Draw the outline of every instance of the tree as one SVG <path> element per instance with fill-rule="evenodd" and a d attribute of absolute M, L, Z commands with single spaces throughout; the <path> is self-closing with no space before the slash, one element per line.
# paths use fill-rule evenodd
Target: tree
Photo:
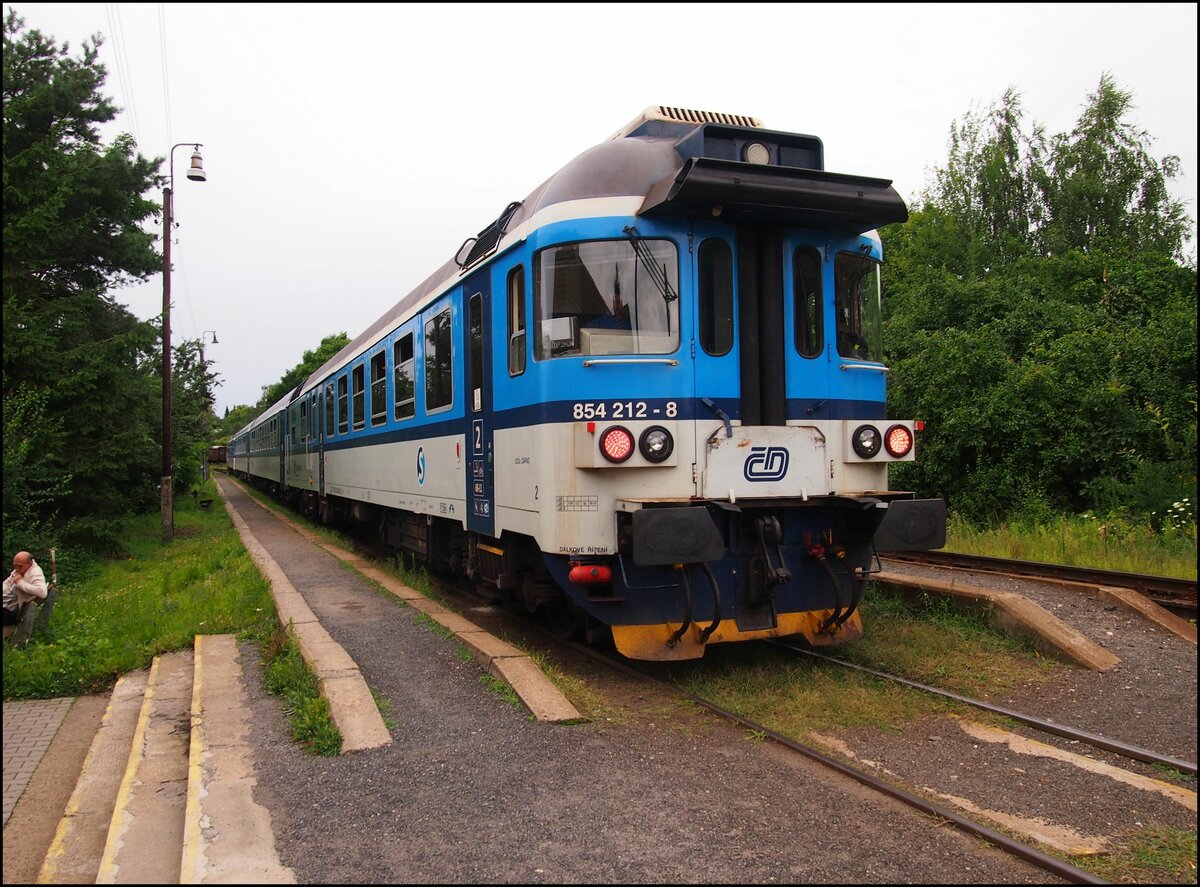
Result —
<path fill-rule="evenodd" d="M 324 337 L 316 350 L 305 351 L 301 362 L 284 374 L 280 381 L 265 389 L 257 405 L 260 410 L 273 404 L 303 382 L 314 372 L 322 366 L 350 342 L 344 331 Z"/>
<path fill-rule="evenodd" d="M 1183 261 L 1183 246 L 1188 240 L 1188 220 L 1183 202 L 1169 197 L 1168 181 L 1179 174 L 1179 158 L 1170 154 L 1157 161 L 1150 153 L 1151 136 L 1122 119 L 1133 109 L 1132 94 L 1118 88 L 1111 76 L 1105 73 L 1072 132 L 1054 137 L 1047 169 L 1040 170 L 1036 180 L 1046 207 L 1046 224 L 1039 236 L 1044 253 L 1059 254 L 1072 249 L 1141 252 L 1165 252 Z"/>
<path fill-rule="evenodd" d="M 201 482 L 208 449 L 216 440 L 219 423 L 213 411 L 213 399 L 212 390 L 217 380 L 211 369 L 211 362 L 205 358 L 201 340 L 186 340 L 173 350 L 172 391 L 173 430 L 172 441 L 173 468 L 176 492 L 184 492 Z"/>
<path fill-rule="evenodd" d="M 137 154 L 132 138 L 123 134 L 103 146 L 97 126 L 113 119 L 117 110 L 100 91 L 107 73 L 97 61 L 100 36 L 85 42 L 78 58 L 36 30 L 24 31 L 24 21 L 10 10 L 3 21 L 3 272 L 4 510 L 6 547 L 27 539 L 29 548 L 53 539 L 101 547 L 115 542 L 117 518 L 154 503 L 157 468 L 153 430 L 161 421 L 156 405 L 157 331 L 114 302 L 109 292 L 120 284 L 156 273 L 162 265 L 153 238 L 140 224 L 158 212 L 158 204 L 144 195 L 159 184 L 157 164 Z M 20 432 L 23 443 L 9 441 Z"/>
<path fill-rule="evenodd" d="M 215 445 L 224 445 L 240 430 L 258 415 L 259 409 L 253 405 L 239 405 L 232 408 L 227 408 L 224 417 L 220 420 L 215 439 Z"/>
<path fill-rule="evenodd" d="M 934 184 L 926 197 L 957 221 L 962 238 L 957 264 L 973 273 L 1029 254 L 1033 234 L 1043 214 L 1033 176 L 1044 154 L 1044 133 L 1036 126 L 1027 134 L 1023 130 L 1024 117 L 1018 92 L 1011 89 L 983 115 L 968 112 L 960 123 L 952 123 L 948 158 L 945 166 L 936 170 Z"/>
<path fill-rule="evenodd" d="M 1037 125 L 1027 129 L 1014 90 L 982 117 L 971 114 L 951 129 L 949 157 L 907 222 L 883 230 L 889 266 L 885 321 L 892 368 L 889 411 L 927 421 L 917 462 L 897 466 L 892 482 L 927 495 L 943 495 L 964 515 L 981 520 L 1033 509 L 1123 508 L 1146 516 L 1189 494 L 1196 500 L 1196 269 L 1180 263 L 1188 225 L 1180 203 L 1168 197 L 1167 184 L 1178 165 L 1170 158 L 1157 162 L 1149 151 L 1149 136 L 1123 122 L 1132 101 L 1105 75 L 1071 132 L 1046 139 Z"/>

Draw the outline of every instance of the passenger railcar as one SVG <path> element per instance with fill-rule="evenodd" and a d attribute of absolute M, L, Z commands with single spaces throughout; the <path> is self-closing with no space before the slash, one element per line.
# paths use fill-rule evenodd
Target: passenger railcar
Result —
<path fill-rule="evenodd" d="M 886 416 L 880 293 L 881 242 L 874 229 L 908 218 L 905 204 L 887 180 L 826 172 L 819 138 L 765 129 L 756 118 L 654 106 L 602 143 L 586 151 L 464 243 L 457 254 L 292 392 L 242 429 L 229 444 L 231 470 L 271 486 L 327 522 L 349 519 L 377 526 L 386 542 L 448 572 L 466 574 L 497 597 L 549 612 L 563 631 L 611 632 L 617 649 L 631 659 L 698 658 L 708 644 L 792 634 L 821 645 L 860 636 L 859 600 L 881 549 L 937 548 L 944 544 L 945 504 L 888 489 L 887 465 L 913 459 L 919 422 Z"/>

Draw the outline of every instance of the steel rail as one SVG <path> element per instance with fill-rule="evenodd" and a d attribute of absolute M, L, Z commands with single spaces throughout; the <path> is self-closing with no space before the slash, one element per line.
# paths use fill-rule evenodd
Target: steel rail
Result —
<path fill-rule="evenodd" d="M 724 719 L 770 738 L 774 742 L 843 775 L 932 817 L 950 823 L 963 832 L 990 843 L 1046 872 L 1057 876 L 1071 883 L 1092 884 L 1110 884 L 1106 880 L 968 818 L 951 809 L 932 802 L 870 774 L 840 762 L 819 751 L 692 693 L 675 684 L 650 675 L 584 644 L 554 638 L 557 642 L 621 672 L 644 679 L 682 696 Z M 464 596 L 480 598 L 477 592 L 447 581 L 435 579 L 435 583 Z M 544 636 L 553 638 L 552 633 L 531 620 L 510 612 L 506 614 Z"/>
<path fill-rule="evenodd" d="M 698 705 L 731 722 L 766 736 L 773 741 L 830 769 L 935 818 L 951 823 L 962 831 L 989 842 L 1045 871 L 1072 883 L 1105 884 L 1110 882 L 966 817 L 951 809 L 929 801 L 866 772 L 842 763 L 817 750 L 690 692 L 677 685 L 660 679 L 581 644 L 568 642 L 571 648 L 616 669 L 652 682 L 681 695 Z"/>
<path fill-rule="evenodd" d="M 1072 883 L 1093 884 L 1112 883 L 1051 855 L 1043 852 L 1017 839 L 979 823 L 949 808 L 932 802 L 868 773 L 845 764 L 817 750 L 690 692 L 675 684 L 649 674 L 588 645 L 556 638 L 547 629 L 521 614 L 505 611 L 507 617 L 517 620 L 527 628 L 619 672 L 654 683 L 672 693 L 680 695 L 726 720 L 767 737 L 782 746 L 934 818 L 950 823 L 962 831 L 994 845 L 1042 870 Z M 446 591 L 471 598 L 481 597 L 475 591 L 443 579 L 434 581 Z"/>
<path fill-rule="evenodd" d="M 1014 719 L 1043 731 L 1073 740 L 1077 740 L 1131 759 L 1170 767 L 1185 773 L 1194 774 L 1198 771 L 1196 763 L 1158 753 L 1096 734 L 1059 724 L 969 697 L 856 664 L 839 658 L 808 650 L 777 640 L 772 640 L 768 642 L 797 653 L 832 662 L 842 666 L 958 701 Z"/>

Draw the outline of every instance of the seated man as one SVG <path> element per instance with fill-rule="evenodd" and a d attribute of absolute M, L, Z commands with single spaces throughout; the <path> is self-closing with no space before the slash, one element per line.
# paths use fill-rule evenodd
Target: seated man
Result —
<path fill-rule="evenodd" d="M 10 575 L 3 583 L 3 622 L 5 626 L 17 624 L 20 620 L 21 607 L 27 602 L 36 599 L 45 599 L 48 593 L 48 589 L 44 574 L 28 551 L 20 551 L 13 558 L 13 569 Z"/>

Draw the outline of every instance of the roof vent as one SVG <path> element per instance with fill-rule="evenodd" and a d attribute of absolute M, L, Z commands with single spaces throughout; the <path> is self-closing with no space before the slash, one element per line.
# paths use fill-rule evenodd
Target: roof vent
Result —
<path fill-rule="evenodd" d="M 454 261 L 464 270 L 475 264 L 481 259 L 494 252 L 516 210 L 523 204 L 519 200 L 509 204 L 497 219 L 473 238 L 468 238 L 460 248 Z"/>
<path fill-rule="evenodd" d="M 679 124 L 691 127 L 709 123 L 717 123 L 744 127 L 763 128 L 763 123 L 755 117 L 662 106 L 649 106 L 639 116 L 611 136 L 610 140 L 627 137 L 646 124 L 652 122 L 659 122 Z"/>

